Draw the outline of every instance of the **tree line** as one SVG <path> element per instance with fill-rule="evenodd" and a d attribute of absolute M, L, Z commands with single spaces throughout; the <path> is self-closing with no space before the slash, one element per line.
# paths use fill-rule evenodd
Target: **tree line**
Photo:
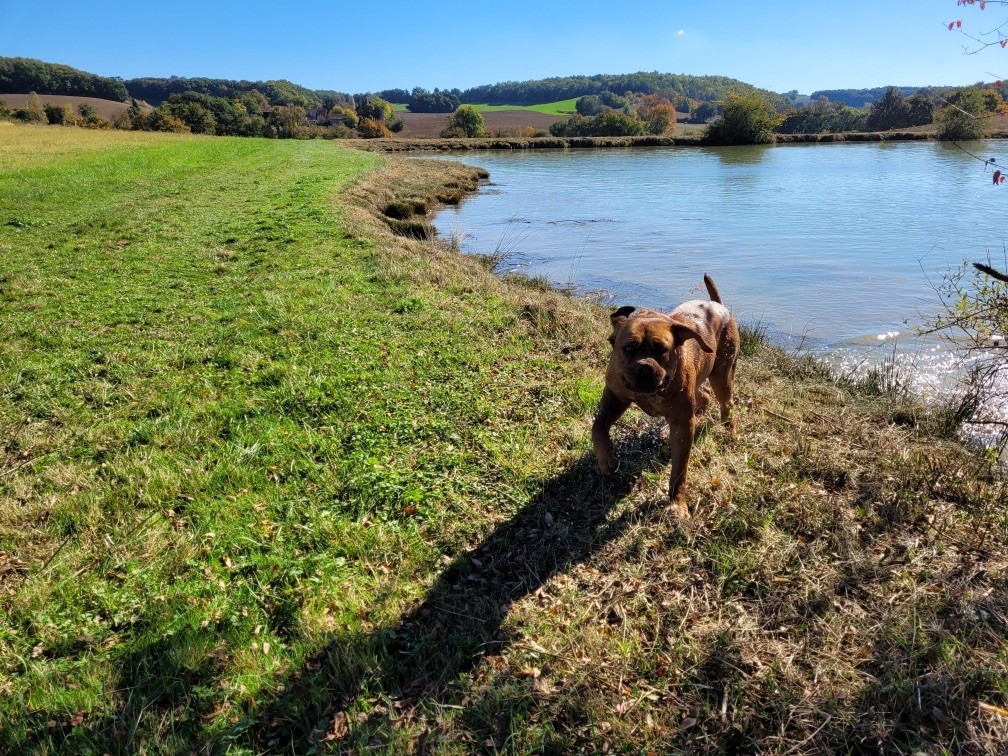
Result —
<path fill-rule="evenodd" d="M 280 138 L 296 138 L 389 137 L 403 128 L 403 122 L 396 117 L 391 103 L 374 95 L 350 96 L 346 102 L 331 102 L 330 107 L 314 106 L 310 109 L 297 105 L 272 105 L 263 93 L 253 90 L 234 92 L 227 98 L 194 91 L 174 92 L 155 109 L 136 99 L 131 100 L 129 107 L 118 112 L 108 121 L 102 118 L 91 103 L 83 102 L 75 109 L 68 103 L 58 103 L 58 96 L 30 94 L 24 107 L 11 109 L 0 99 L 0 119 L 42 124 L 217 135 Z"/>
<path fill-rule="evenodd" d="M 322 104 L 327 97 L 332 100 L 349 99 L 349 95 L 333 92 L 317 92 L 285 80 L 254 81 L 217 79 L 202 77 L 173 77 L 149 77 L 128 79 L 124 83 L 130 97 L 158 106 L 174 95 L 196 93 L 219 98 L 230 99 L 255 90 L 266 98 L 269 104 L 278 105 L 308 107 Z"/>
<path fill-rule="evenodd" d="M 781 95 L 763 90 L 739 80 L 721 76 L 698 76 L 652 72 L 638 72 L 629 74 L 558 77 L 520 82 L 505 82 L 466 89 L 459 94 L 461 103 L 488 104 L 535 104 L 575 98 L 607 92 L 619 94 L 633 92 L 641 95 L 658 94 L 674 102 L 680 98 L 697 102 L 706 101 L 711 102 L 723 99 L 732 91 L 747 93 L 760 93 L 776 106 L 785 107 L 788 101 Z"/>
<path fill-rule="evenodd" d="M 93 97 L 121 102 L 127 101 L 130 95 L 121 79 L 100 76 L 82 71 L 66 65 L 46 63 L 39 60 L 20 57 L 0 57 L 0 92 L 16 93 L 43 92 L 47 94 L 73 96 Z"/>
<path fill-rule="evenodd" d="M 963 88 L 930 98 L 921 92 L 906 96 L 899 88 L 890 87 L 868 107 L 856 108 L 821 97 L 808 105 L 779 113 L 764 99 L 754 95 L 732 94 L 722 105 L 722 113 L 708 127 L 704 138 L 710 144 L 752 144 L 773 142 L 776 134 L 804 134 L 887 131 L 936 124 L 935 134 L 939 139 L 960 141 L 979 138 L 984 135 L 989 117 L 1008 112 L 1008 106 L 998 88 L 981 85 Z"/>

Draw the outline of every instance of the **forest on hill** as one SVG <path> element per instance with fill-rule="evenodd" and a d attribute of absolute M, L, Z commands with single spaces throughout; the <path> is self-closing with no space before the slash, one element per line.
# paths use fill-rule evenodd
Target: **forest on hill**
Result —
<path fill-rule="evenodd" d="M 736 79 L 722 76 L 699 76 L 650 72 L 638 72 L 629 74 L 558 77 L 520 82 L 506 82 L 484 85 L 464 90 L 459 94 L 462 103 L 530 105 L 610 92 L 619 95 L 629 92 L 640 94 L 659 94 L 671 100 L 683 98 L 698 102 L 713 102 L 723 99 L 732 91 L 741 94 L 763 94 L 775 108 L 783 109 L 791 103 L 782 95 L 764 90 Z"/>
<path fill-rule="evenodd" d="M 390 102 L 411 104 L 414 99 L 417 112 L 443 108 L 431 102 L 510 105 L 532 105 L 607 93 L 621 95 L 631 92 L 642 95 L 658 94 L 672 101 L 717 102 L 733 91 L 742 94 L 761 94 L 779 111 L 792 104 L 788 96 L 767 91 L 730 77 L 639 72 L 628 74 L 606 74 L 559 77 L 525 81 L 510 81 L 483 85 L 463 90 L 457 88 L 440 90 L 393 88 L 373 93 Z M 0 92 L 53 94 L 94 97 L 122 102 L 132 98 L 158 106 L 173 96 L 191 92 L 207 96 L 231 99 L 254 90 L 264 95 L 271 105 L 310 107 L 320 105 L 352 104 L 354 99 L 366 96 L 324 89 L 311 89 L 286 80 L 251 81 L 200 77 L 143 77 L 128 79 L 98 76 L 67 66 L 33 59 L 0 57 Z"/>
<path fill-rule="evenodd" d="M 860 108 L 869 106 L 881 99 L 891 90 L 895 90 L 905 97 L 910 97 L 918 94 L 933 100 L 937 98 L 947 98 L 963 87 L 929 85 L 920 87 L 908 86 L 890 86 L 856 89 L 834 89 L 818 90 L 809 95 L 812 101 L 822 98 L 854 108 Z M 973 86 L 981 88 L 993 86 L 989 83 L 979 82 Z"/>
<path fill-rule="evenodd" d="M 121 102 L 125 102 L 130 96 L 121 79 L 106 77 L 82 71 L 66 65 L 48 63 L 35 59 L 19 57 L 0 57 L 0 92 L 11 93 L 23 93 L 36 92 L 55 95 L 90 97 Z"/>
<path fill-rule="evenodd" d="M 348 96 L 335 93 L 311 90 L 286 80 L 253 81 L 218 79 L 203 77 L 145 77 L 126 80 L 124 84 L 131 97 L 157 106 L 172 96 L 192 92 L 213 97 L 229 99 L 255 90 L 264 95 L 271 105 L 290 105 L 306 107 L 322 104 L 327 93 L 333 95 L 337 101 Z"/>

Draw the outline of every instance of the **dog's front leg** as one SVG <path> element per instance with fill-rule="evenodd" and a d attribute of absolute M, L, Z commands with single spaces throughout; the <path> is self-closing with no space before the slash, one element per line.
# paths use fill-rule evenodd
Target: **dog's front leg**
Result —
<path fill-rule="evenodd" d="M 606 476 L 612 475 L 616 468 L 614 453 L 610 433 L 611 426 L 623 415 L 631 403 L 619 397 L 608 388 L 604 388 L 599 407 L 592 428 L 592 438 L 595 454 L 602 473 Z"/>
<path fill-rule="evenodd" d="M 685 502 L 686 478 L 688 464 L 696 428 L 696 414 L 691 411 L 684 417 L 669 417 L 671 456 L 671 471 L 669 487 L 669 496 L 671 501 L 683 514 L 687 513 Z"/>

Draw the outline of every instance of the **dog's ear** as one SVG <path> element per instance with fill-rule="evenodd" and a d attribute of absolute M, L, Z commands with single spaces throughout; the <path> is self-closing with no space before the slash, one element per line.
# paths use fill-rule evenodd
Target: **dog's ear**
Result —
<path fill-rule="evenodd" d="M 609 338 L 610 344 L 614 344 L 616 334 L 636 308 L 632 306 L 623 306 L 610 315 L 610 319 L 613 330 Z"/>
<path fill-rule="evenodd" d="M 690 339 L 695 339 L 703 351 L 711 354 L 714 350 L 711 344 L 714 340 L 708 330 L 699 323 L 690 322 L 677 318 L 673 320 L 672 329 L 673 337 L 675 346 L 679 346 Z"/>

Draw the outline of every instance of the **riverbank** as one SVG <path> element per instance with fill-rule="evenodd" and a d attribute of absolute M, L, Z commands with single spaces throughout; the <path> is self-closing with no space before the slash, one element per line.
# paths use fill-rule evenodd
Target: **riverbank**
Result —
<path fill-rule="evenodd" d="M 257 751 L 506 751 L 933 750 L 955 741 L 965 749 L 995 752 L 1006 735 L 1008 539 L 1003 516 L 1004 484 L 988 463 L 956 442 L 947 420 L 870 384 L 836 384 L 813 362 L 796 361 L 747 330 L 738 377 L 738 437 L 729 439 L 709 415 L 689 469 L 691 520 L 683 524 L 665 511 L 668 468 L 660 428 L 633 410 L 616 431 L 621 467 L 613 481 L 600 479 L 587 438 L 607 355 L 607 311 L 527 278 L 495 276 L 491 260 L 461 255 L 443 240 L 415 238 L 436 198 L 454 199 L 481 178 L 469 167 L 345 151 L 330 143 L 108 134 L 65 129 L 43 154 L 31 148 L 37 130 L 9 127 L 0 182 L 0 245 L 7 265 L 0 283 L 0 542 L 0 661 L 3 665 L 0 751 L 161 752 L 238 749 Z"/>
<path fill-rule="evenodd" d="M 378 139 L 347 139 L 340 142 L 354 149 L 376 152 L 437 152 L 489 150 L 584 149 L 690 146 L 707 146 L 701 136 L 639 136 L 617 137 L 560 137 L 544 136 L 527 138 L 497 137 L 438 139 L 416 139 L 400 138 Z M 827 134 L 777 134 L 775 144 L 853 143 L 934 140 L 934 135 L 925 131 L 900 131 Z M 998 132 L 986 137 L 993 139 L 1008 138 L 1008 133 Z"/>

